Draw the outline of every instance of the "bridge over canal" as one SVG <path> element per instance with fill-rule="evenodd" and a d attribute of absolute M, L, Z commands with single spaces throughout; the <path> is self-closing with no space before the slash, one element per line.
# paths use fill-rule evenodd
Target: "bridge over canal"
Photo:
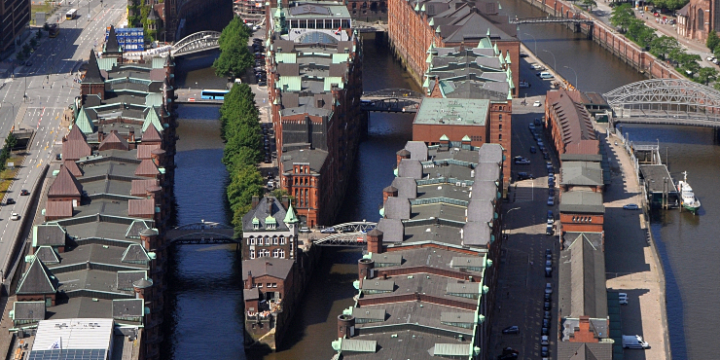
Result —
<path fill-rule="evenodd" d="M 365 111 L 376 112 L 414 113 L 418 110 L 423 94 L 409 89 L 393 88 L 363 93 L 361 100 L 361 110 Z"/>
<path fill-rule="evenodd" d="M 194 245 L 209 244 L 241 243 L 240 240 L 234 237 L 234 229 L 230 226 L 213 222 L 203 222 L 185 225 L 177 227 L 166 232 L 166 237 L 168 246 L 177 245 L 196 244 Z"/>

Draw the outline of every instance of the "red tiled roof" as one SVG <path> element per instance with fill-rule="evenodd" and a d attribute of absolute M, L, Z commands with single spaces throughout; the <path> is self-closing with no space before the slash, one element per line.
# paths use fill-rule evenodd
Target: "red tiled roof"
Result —
<path fill-rule="evenodd" d="M 82 172 L 75 161 L 71 160 L 65 160 L 63 164 L 76 178 L 82 176 L 83 174 Z"/>
<path fill-rule="evenodd" d="M 68 132 L 67 139 L 70 140 L 79 140 L 86 141 L 86 138 L 84 134 L 80 130 L 78 126 L 73 126 L 69 133 Z"/>
<path fill-rule="evenodd" d="M 160 173 L 153 161 L 149 159 L 145 159 L 141 161 L 140 165 L 136 168 L 135 175 L 140 176 L 153 177 Z"/>
<path fill-rule="evenodd" d="M 118 135 L 117 131 L 112 130 L 108 135 L 100 144 L 98 148 L 100 151 L 116 149 L 117 150 L 129 150 L 127 140 Z"/>
<path fill-rule="evenodd" d="M 576 103 L 566 90 L 562 89 L 561 90 L 551 91 L 547 92 L 547 96 L 546 100 L 553 119 L 561 131 L 562 135 L 562 143 L 567 144 L 579 143 L 582 140 L 596 140 L 595 134 L 589 114 L 583 105 Z"/>
<path fill-rule="evenodd" d="M 152 157 L 152 151 L 156 149 L 160 149 L 161 148 L 160 144 L 142 144 L 138 146 L 137 151 L 137 159 L 151 159 Z"/>
<path fill-rule="evenodd" d="M 576 143 L 566 144 L 565 149 L 565 154 L 591 154 L 595 155 L 599 154 L 599 140 L 582 140 Z"/>
<path fill-rule="evenodd" d="M 155 213 L 155 204 L 153 199 L 133 199 L 128 201 L 128 215 L 132 217 L 144 217 L 153 216 Z"/>
<path fill-rule="evenodd" d="M 63 142 L 62 147 L 62 158 L 66 160 L 77 160 L 83 157 L 90 156 L 92 151 L 89 145 L 88 145 L 83 138 L 82 140 L 70 140 Z"/>
<path fill-rule="evenodd" d="M 143 139 L 141 139 L 143 143 L 152 142 L 161 142 L 162 138 L 155 126 L 149 126 L 143 133 L 142 138 Z"/>
<path fill-rule="evenodd" d="M 82 194 L 82 185 L 78 181 L 65 166 L 61 166 L 60 170 L 54 182 L 50 187 L 48 192 L 48 196 L 63 196 L 80 197 Z"/>
<path fill-rule="evenodd" d="M 72 201 L 47 201 L 46 206 L 45 217 L 62 218 L 67 218 L 72 217 L 73 213 Z"/>
<path fill-rule="evenodd" d="M 158 182 L 157 179 L 149 179 L 145 180 L 132 180 L 131 185 L 131 196 L 140 196 L 145 197 L 147 194 L 147 190 L 149 187 L 156 186 Z"/>

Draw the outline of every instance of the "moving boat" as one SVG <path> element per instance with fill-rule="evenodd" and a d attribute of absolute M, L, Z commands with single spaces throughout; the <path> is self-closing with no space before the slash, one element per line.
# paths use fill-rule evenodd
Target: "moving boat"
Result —
<path fill-rule="evenodd" d="M 679 181 L 677 187 L 680 194 L 681 201 L 681 205 L 686 209 L 695 214 L 696 214 L 701 205 L 700 201 L 696 197 L 691 186 L 687 181 L 687 171 L 683 172 L 684 177 L 684 181 Z"/>

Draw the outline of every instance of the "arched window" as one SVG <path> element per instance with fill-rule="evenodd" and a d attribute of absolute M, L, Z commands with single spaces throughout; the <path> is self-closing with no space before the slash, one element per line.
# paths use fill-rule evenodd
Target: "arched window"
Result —
<path fill-rule="evenodd" d="M 277 236 L 273 236 L 273 245 L 278 245 L 278 238 Z"/>
<path fill-rule="evenodd" d="M 250 245 L 255 245 L 255 238 L 251 236 L 247 240 L 247 244 Z"/>
<path fill-rule="evenodd" d="M 280 253 L 279 249 L 274 249 L 272 253 L 272 257 L 274 258 L 278 258 L 280 254 Z"/>
<path fill-rule="evenodd" d="M 271 245 L 271 238 L 270 240 L 269 236 L 265 236 L 265 245 L 267 246 Z"/>
<path fill-rule="evenodd" d="M 286 238 L 284 236 L 280 236 L 280 245 L 286 245 Z"/>
<path fill-rule="evenodd" d="M 255 251 L 254 249 L 250 249 L 250 259 L 255 259 Z"/>
<path fill-rule="evenodd" d="M 258 251 L 258 257 L 269 257 L 270 255 L 270 251 L 266 249 L 263 249 Z"/>
<path fill-rule="evenodd" d="M 697 12 L 697 30 L 704 30 L 704 10 L 702 9 L 698 9 Z"/>

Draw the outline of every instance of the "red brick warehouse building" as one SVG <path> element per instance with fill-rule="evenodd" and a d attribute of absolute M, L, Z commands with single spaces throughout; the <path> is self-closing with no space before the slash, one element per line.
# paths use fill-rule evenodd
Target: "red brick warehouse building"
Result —
<path fill-rule="evenodd" d="M 401 58 L 409 71 L 418 83 L 422 83 L 422 76 L 428 68 L 426 51 L 433 45 L 437 47 L 453 47 L 460 46 L 475 47 L 483 39 L 489 37 L 493 44 L 497 46 L 505 57 L 508 53 L 513 61 L 511 66 L 513 83 L 519 84 L 519 64 L 520 42 L 517 38 L 516 28 L 508 22 L 508 16 L 501 14 L 499 4 L 494 2 L 472 1 L 464 2 L 456 0 L 448 1 L 435 0 L 411 2 L 403 0 L 389 0 L 388 15 L 388 33 L 394 53 Z M 518 90 L 513 88 L 513 95 L 518 95 Z"/>

